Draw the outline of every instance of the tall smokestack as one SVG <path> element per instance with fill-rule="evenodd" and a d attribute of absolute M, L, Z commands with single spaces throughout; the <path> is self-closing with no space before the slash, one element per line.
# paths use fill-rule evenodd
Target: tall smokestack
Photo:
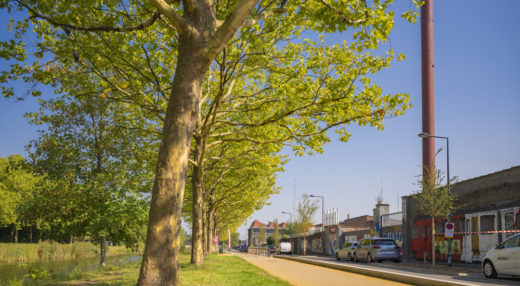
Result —
<path fill-rule="evenodd" d="M 421 8 L 421 44 L 422 66 L 422 132 L 425 132 L 431 135 L 435 135 L 434 106 L 434 69 L 433 46 L 433 0 L 425 0 L 424 4 Z M 428 178 L 432 185 L 435 181 L 434 177 L 435 173 L 435 145 L 434 138 L 422 138 L 423 175 L 424 179 Z M 431 172 L 432 177 L 427 172 Z"/>

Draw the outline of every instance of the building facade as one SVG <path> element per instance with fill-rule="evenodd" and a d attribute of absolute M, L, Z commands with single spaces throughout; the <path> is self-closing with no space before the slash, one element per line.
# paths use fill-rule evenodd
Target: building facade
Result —
<path fill-rule="evenodd" d="M 458 183 L 453 187 L 452 191 L 456 196 L 456 209 L 450 220 L 454 223 L 455 233 L 451 243 L 452 249 L 452 259 L 456 261 L 473 262 L 481 260 L 488 250 L 515 233 L 520 233 L 520 165 L 509 169 L 463 181 Z M 432 242 L 431 231 L 431 221 L 419 212 L 419 205 L 413 196 L 405 196 L 403 200 L 403 224 L 404 258 L 409 260 L 420 259 L 431 259 Z M 437 218 L 436 223 L 435 250 L 437 259 L 443 260 L 447 259 L 448 240 L 444 238 L 444 231 L 446 218 Z"/>
<path fill-rule="evenodd" d="M 253 221 L 253 222 L 248 230 L 248 243 L 249 247 L 265 244 L 268 237 L 274 234 L 275 230 L 275 222 L 269 222 L 265 224 L 257 220 Z M 280 234 L 282 236 L 287 225 L 284 221 L 278 225 Z M 264 232 L 263 238 L 261 238 L 261 232 Z M 250 244 L 253 240 L 253 245 Z"/>

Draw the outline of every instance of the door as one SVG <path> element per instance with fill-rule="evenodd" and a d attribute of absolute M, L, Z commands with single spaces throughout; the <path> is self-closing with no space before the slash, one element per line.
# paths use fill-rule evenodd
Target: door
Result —
<path fill-rule="evenodd" d="M 479 256 L 480 256 L 479 245 L 479 236 L 478 232 L 479 232 L 478 216 L 476 216 L 471 218 L 472 223 L 472 227 L 471 229 L 472 233 L 471 238 L 472 236 L 472 244 L 473 260 L 478 260 Z M 476 255 L 476 259 L 475 257 Z"/>
<path fill-rule="evenodd" d="M 370 244 L 370 240 L 368 239 L 364 239 L 366 240 L 363 240 L 360 248 L 358 248 L 359 250 L 358 255 L 358 259 L 359 259 L 363 260 L 367 258 L 366 257 L 367 251 Z"/>

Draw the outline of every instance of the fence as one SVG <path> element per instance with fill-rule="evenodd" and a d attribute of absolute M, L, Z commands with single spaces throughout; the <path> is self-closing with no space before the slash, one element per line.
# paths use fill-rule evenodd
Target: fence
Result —
<path fill-rule="evenodd" d="M 401 225 L 402 223 L 402 212 L 395 212 L 397 213 L 393 213 L 384 215 L 381 216 L 381 226 L 384 227 Z"/>
<path fill-rule="evenodd" d="M 252 254 L 256 255 L 265 256 L 269 257 L 270 256 L 270 252 L 269 248 L 261 247 L 249 247 L 248 250 L 248 254 Z"/>

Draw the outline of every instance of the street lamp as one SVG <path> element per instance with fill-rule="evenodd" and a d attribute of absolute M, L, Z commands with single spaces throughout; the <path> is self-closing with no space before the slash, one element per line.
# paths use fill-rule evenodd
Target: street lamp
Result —
<path fill-rule="evenodd" d="M 448 192 L 451 192 L 450 185 L 449 161 L 449 141 L 448 137 L 438 136 L 431 135 L 425 132 L 422 132 L 418 134 L 419 137 L 424 138 L 434 138 L 445 139 L 446 141 L 447 164 L 447 182 Z M 450 237 L 448 240 L 448 266 L 450 267 L 452 266 L 452 262 L 451 260 L 452 256 L 451 249 L 451 244 L 452 240 Z M 451 215 L 448 211 L 448 222 L 450 221 L 450 217 Z"/>
<path fill-rule="evenodd" d="M 446 139 L 447 149 L 446 147 L 447 155 L 447 181 L 448 191 L 451 191 L 450 187 L 450 183 L 449 164 L 449 141 L 448 137 L 438 136 L 431 135 L 425 132 L 422 132 L 418 134 L 419 137 L 424 138 L 433 138 Z"/>
<path fill-rule="evenodd" d="M 322 229 L 325 230 L 324 221 L 324 196 L 322 196 L 310 195 L 310 197 L 316 198 L 320 198 L 322 201 Z"/>
<path fill-rule="evenodd" d="M 282 214 L 289 214 L 290 216 L 290 225 L 292 222 L 292 213 L 287 212 L 283 211 L 282 210 Z"/>

